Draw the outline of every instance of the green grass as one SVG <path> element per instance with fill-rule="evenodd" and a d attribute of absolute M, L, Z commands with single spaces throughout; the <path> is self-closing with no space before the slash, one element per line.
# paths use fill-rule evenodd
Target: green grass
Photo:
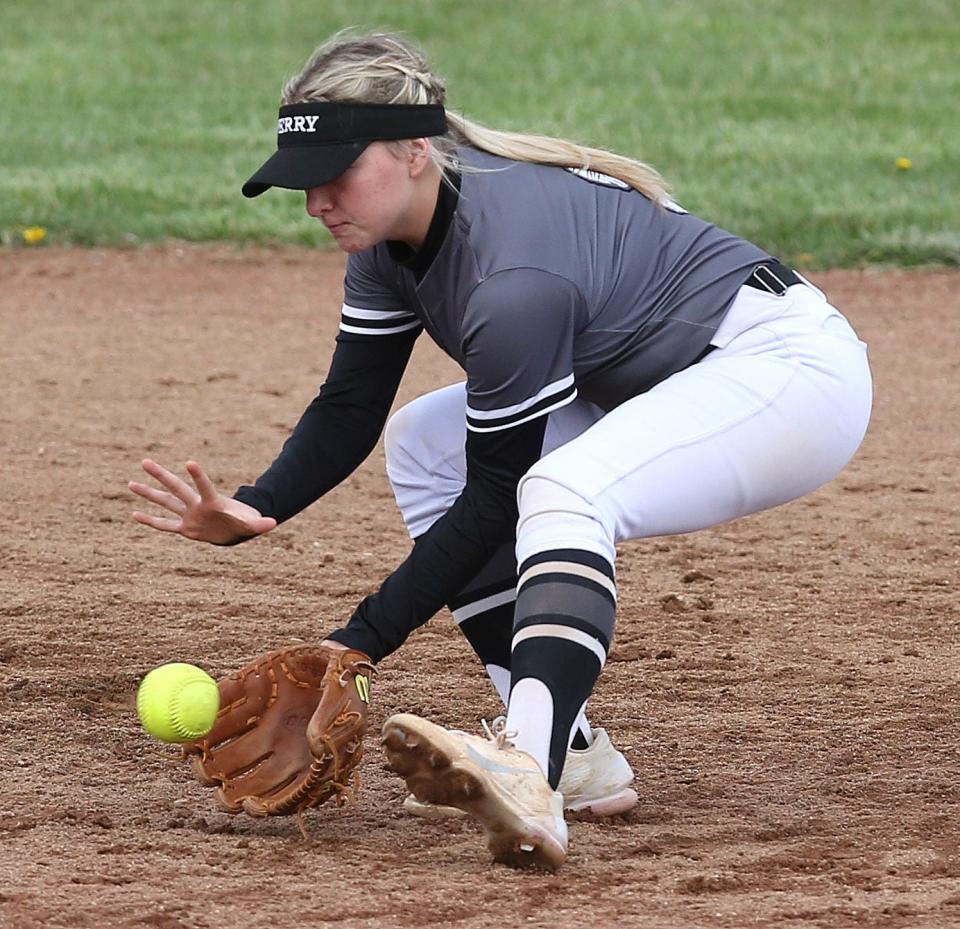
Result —
<path fill-rule="evenodd" d="M 542 0 L 444 0 L 345 2 L 338 0 L 49 0 L 41 5 L 0 0 L 0 242 L 20 244 L 25 226 L 46 227 L 47 242 L 108 245 L 175 239 L 314 244 L 328 243 L 325 232 L 304 214 L 301 194 L 276 191 L 250 202 L 239 194 L 240 184 L 274 148 L 273 122 L 280 84 L 328 34 L 347 25 L 404 30 L 419 41 L 448 82 L 451 106 L 488 125 L 558 134 L 637 156 L 660 168 L 685 207 L 803 266 L 942 263 L 960 265 L 960 65 L 960 14 L 955 0 Z M 896 157 L 910 157 L 913 169 L 897 171 Z"/>

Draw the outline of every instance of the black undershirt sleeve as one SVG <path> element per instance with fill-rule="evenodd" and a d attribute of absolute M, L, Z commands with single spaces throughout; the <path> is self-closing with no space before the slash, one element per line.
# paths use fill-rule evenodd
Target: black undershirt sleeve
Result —
<path fill-rule="evenodd" d="M 396 650 L 416 628 L 424 624 L 474 578 L 501 545 L 515 537 L 518 510 L 516 497 L 519 480 L 540 457 L 548 416 L 541 416 L 529 422 L 496 432 L 468 432 L 466 444 L 467 478 L 463 491 L 450 509 L 416 541 L 408 558 L 388 577 L 377 592 L 362 601 L 345 627 L 330 634 L 329 638 L 365 652 L 376 662 Z"/>
<path fill-rule="evenodd" d="M 254 484 L 240 487 L 233 497 L 282 523 L 310 505 L 350 475 L 372 451 L 381 434 L 419 330 L 412 330 L 388 336 L 360 337 L 339 333 L 328 375 L 316 398 L 308 406 L 276 459 Z"/>

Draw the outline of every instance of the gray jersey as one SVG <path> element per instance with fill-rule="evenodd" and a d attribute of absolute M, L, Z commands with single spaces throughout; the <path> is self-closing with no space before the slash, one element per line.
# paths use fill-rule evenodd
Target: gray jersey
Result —
<path fill-rule="evenodd" d="M 390 256 L 386 242 L 349 257 L 341 328 L 346 333 L 374 336 L 423 327 L 468 376 L 468 427 L 475 432 L 497 431 L 526 422 L 569 403 L 578 395 L 608 410 L 695 362 L 705 351 L 738 290 L 755 266 L 771 257 L 757 247 L 674 206 L 662 208 L 620 182 L 601 175 L 511 161 L 465 149 L 462 184 L 456 211 L 434 262 L 420 280 Z"/>

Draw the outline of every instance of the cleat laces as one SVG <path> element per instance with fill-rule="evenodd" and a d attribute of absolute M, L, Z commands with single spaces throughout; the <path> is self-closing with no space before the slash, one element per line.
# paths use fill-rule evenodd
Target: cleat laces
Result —
<path fill-rule="evenodd" d="M 500 715 L 490 724 L 484 719 L 481 720 L 484 731 L 488 739 L 495 744 L 497 749 L 503 750 L 515 747 L 512 740 L 516 738 L 518 734 L 516 730 L 508 731 L 506 728 L 506 717 Z"/>

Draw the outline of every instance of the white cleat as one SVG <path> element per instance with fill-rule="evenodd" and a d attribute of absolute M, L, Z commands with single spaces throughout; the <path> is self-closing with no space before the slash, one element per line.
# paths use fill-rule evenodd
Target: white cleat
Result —
<path fill-rule="evenodd" d="M 567 828 L 563 816 L 563 797 L 551 789 L 534 757 L 515 748 L 504 731 L 501 717 L 486 738 L 446 729 L 411 714 L 396 714 L 385 721 L 381 740 L 391 768 L 402 776 L 417 800 L 436 806 L 452 806 L 467 813 L 479 821 L 487 834 L 487 844 L 495 861 L 518 867 L 536 866 L 556 870 L 567 857 Z"/>
<path fill-rule="evenodd" d="M 637 793 L 631 786 L 634 779 L 634 772 L 624 755 L 613 746 L 605 729 L 592 729 L 593 742 L 587 749 L 568 749 L 558 789 L 564 797 L 565 809 L 572 812 L 591 814 L 597 816 L 611 816 L 625 813 L 634 808 L 638 801 Z"/>
<path fill-rule="evenodd" d="M 569 749 L 558 789 L 562 795 L 565 810 L 572 813 L 599 816 L 611 816 L 626 813 L 638 804 L 637 792 L 630 786 L 634 779 L 634 774 L 625 756 L 614 748 L 605 729 L 592 729 L 593 743 L 586 749 Z M 422 802 L 411 794 L 404 801 L 403 806 L 408 812 L 426 819 L 436 820 L 463 815 L 457 808 Z"/>

